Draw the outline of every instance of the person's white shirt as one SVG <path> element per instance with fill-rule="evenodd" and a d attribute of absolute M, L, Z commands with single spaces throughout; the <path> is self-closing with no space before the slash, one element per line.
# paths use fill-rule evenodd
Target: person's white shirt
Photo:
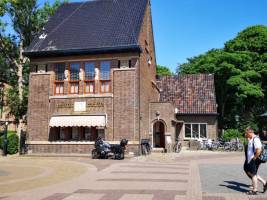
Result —
<path fill-rule="evenodd" d="M 258 136 L 255 135 L 252 139 L 250 139 L 248 143 L 247 154 L 247 162 L 249 163 L 254 156 L 254 151 L 256 152 L 256 149 L 260 148 L 259 149 L 263 148 L 262 147 L 262 144 Z M 253 140 L 254 142 L 254 150 L 253 148 Z"/>

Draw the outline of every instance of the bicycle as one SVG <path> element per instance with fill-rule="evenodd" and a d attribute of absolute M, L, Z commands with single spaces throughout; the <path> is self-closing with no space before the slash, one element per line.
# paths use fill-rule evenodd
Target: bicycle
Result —
<path fill-rule="evenodd" d="M 141 139 L 141 154 L 143 155 L 147 155 L 151 153 L 151 147 L 149 139 Z"/>
<path fill-rule="evenodd" d="M 181 140 L 177 139 L 176 138 L 176 142 L 173 146 L 173 152 L 178 153 L 180 152 L 182 148 L 182 144 Z"/>

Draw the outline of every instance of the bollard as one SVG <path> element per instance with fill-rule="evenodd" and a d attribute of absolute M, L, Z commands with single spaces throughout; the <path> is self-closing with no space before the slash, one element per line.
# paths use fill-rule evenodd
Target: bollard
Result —
<path fill-rule="evenodd" d="M 8 122 L 6 122 L 5 125 L 4 137 L 3 144 L 3 156 L 7 156 L 8 145 L 7 134 L 7 130 Z"/>

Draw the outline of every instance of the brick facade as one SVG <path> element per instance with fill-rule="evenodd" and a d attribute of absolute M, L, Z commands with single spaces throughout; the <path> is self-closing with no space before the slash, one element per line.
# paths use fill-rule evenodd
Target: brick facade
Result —
<path fill-rule="evenodd" d="M 29 148 L 34 153 L 89 153 L 94 146 L 94 141 L 57 141 L 58 129 L 49 127 L 50 119 L 54 116 L 90 115 L 104 115 L 107 123 L 104 128 L 105 132 L 105 140 L 118 143 L 120 139 L 125 138 L 129 140 L 128 150 L 137 153 L 141 139 L 150 138 L 153 143 L 154 137 L 154 125 L 157 121 L 161 121 L 164 125 L 164 138 L 171 137 L 173 142 L 177 136 L 177 124 L 179 124 L 179 132 L 182 133 L 181 123 L 188 121 L 200 121 L 204 118 L 199 117 L 187 118 L 175 118 L 174 111 L 175 107 L 172 103 L 160 102 L 160 91 L 156 83 L 156 64 L 154 40 L 152 24 L 150 0 L 148 1 L 144 13 L 138 37 L 138 44 L 142 51 L 116 51 L 109 53 L 104 53 L 81 55 L 55 56 L 31 57 L 31 64 L 28 118 Z M 100 70 L 100 61 L 110 61 L 110 88 L 108 92 L 104 93 L 100 91 L 100 79 L 94 78 L 95 88 L 94 93 L 85 94 L 85 84 L 81 77 L 84 77 L 84 62 L 93 60 L 96 69 Z M 79 83 L 79 90 L 78 94 L 70 94 L 70 90 L 69 79 L 65 78 L 70 76 L 69 68 L 72 62 L 80 62 Z M 63 94 L 55 95 L 55 64 L 63 62 L 65 66 L 64 77 L 65 75 Z M 217 124 L 216 118 L 207 118 L 209 122 L 208 131 L 210 136 L 214 137 L 214 130 Z M 86 110 L 79 112 L 74 112 L 74 104 L 77 102 L 85 102 Z M 78 127 L 79 132 L 85 127 Z M 90 106 L 95 104 L 100 106 Z"/>

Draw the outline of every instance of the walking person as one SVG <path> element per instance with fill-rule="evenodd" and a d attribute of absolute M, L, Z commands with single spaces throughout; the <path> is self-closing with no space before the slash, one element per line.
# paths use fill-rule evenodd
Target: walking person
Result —
<path fill-rule="evenodd" d="M 257 174 L 261 161 L 257 158 L 260 156 L 262 149 L 262 145 L 260 139 L 257 135 L 254 134 L 254 130 L 252 128 L 248 127 L 245 131 L 245 136 L 248 140 L 248 144 L 246 148 L 245 149 L 245 155 L 246 159 L 244 165 L 244 170 L 245 172 L 252 181 L 252 190 L 246 193 L 249 195 L 257 195 L 258 189 L 257 190 L 258 187 L 257 182 L 260 181 L 263 185 L 263 191 L 264 193 L 267 189 L 267 185 L 266 181 Z"/>

